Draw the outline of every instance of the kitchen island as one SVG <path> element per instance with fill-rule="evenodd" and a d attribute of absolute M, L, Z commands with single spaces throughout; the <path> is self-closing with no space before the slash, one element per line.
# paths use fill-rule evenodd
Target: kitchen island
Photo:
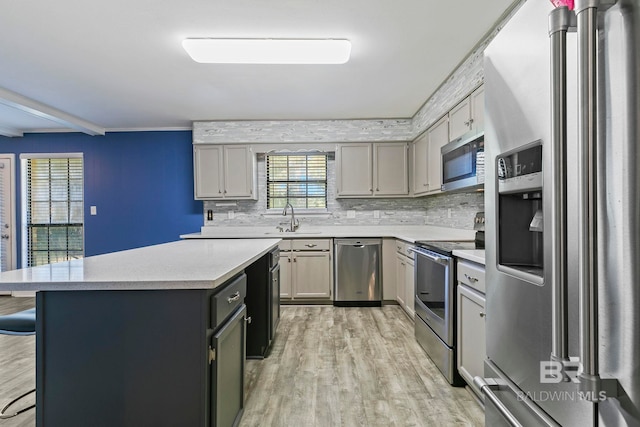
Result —
<path fill-rule="evenodd" d="M 59 426 L 84 425 L 99 426 L 196 426 L 231 425 L 239 420 L 243 403 L 242 379 L 244 372 L 244 297 L 247 285 L 243 270 L 278 245 L 279 239 L 244 240 L 199 240 L 181 241 L 4 273 L 0 274 L 0 290 L 36 291 L 37 322 L 36 329 L 36 426 Z"/>

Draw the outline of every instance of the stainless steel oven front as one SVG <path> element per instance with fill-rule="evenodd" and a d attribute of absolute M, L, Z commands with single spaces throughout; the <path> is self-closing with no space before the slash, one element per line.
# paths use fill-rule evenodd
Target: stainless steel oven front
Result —
<path fill-rule="evenodd" d="M 454 259 L 450 256 L 443 255 L 421 247 L 414 248 L 415 276 L 415 338 L 451 385 L 460 385 L 464 382 L 458 373 L 456 365 L 455 334 L 455 294 Z"/>
<path fill-rule="evenodd" d="M 413 250 L 415 254 L 415 307 L 416 313 L 438 336 L 442 341 L 450 347 L 454 346 L 454 333 L 453 304 L 455 299 L 453 271 L 453 258 L 448 256 L 437 253 L 424 248 L 417 247 Z"/>

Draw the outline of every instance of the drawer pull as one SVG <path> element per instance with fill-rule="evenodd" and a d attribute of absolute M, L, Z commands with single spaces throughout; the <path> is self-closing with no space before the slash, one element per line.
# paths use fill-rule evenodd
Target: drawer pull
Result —
<path fill-rule="evenodd" d="M 210 346 L 209 345 L 208 352 L 208 360 L 209 364 L 216 360 L 216 351 Z"/>
<path fill-rule="evenodd" d="M 467 280 L 472 283 L 474 283 L 478 282 L 478 279 L 474 277 L 470 276 L 469 275 L 465 273 L 464 275 Z"/>
<path fill-rule="evenodd" d="M 227 298 L 228 303 L 230 304 L 239 300 L 240 298 L 240 293 L 241 292 L 237 291 L 233 295 Z"/>
<path fill-rule="evenodd" d="M 245 321 L 247 324 L 251 324 L 252 322 L 252 317 L 248 316 L 250 317 L 246 317 L 245 320 Z"/>
<path fill-rule="evenodd" d="M 317 244 L 305 244 L 306 247 L 313 248 L 317 246 Z"/>

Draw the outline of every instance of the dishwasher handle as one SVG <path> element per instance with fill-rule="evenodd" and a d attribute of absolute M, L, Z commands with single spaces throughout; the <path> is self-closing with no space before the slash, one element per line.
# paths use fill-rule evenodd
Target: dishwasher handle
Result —
<path fill-rule="evenodd" d="M 334 242 L 336 246 L 348 246 L 356 248 L 361 248 L 374 246 L 378 246 L 382 244 L 381 239 L 335 239 Z"/>

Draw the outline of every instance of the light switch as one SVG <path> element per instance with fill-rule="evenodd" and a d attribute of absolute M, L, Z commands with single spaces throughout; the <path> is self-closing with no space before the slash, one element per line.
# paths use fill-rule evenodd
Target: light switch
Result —
<path fill-rule="evenodd" d="M 228 219 L 233 219 L 235 218 L 235 214 L 234 211 L 228 211 Z"/>
<path fill-rule="evenodd" d="M 379 219 L 380 217 L 380 211 L 378 210 L 374 210 L 373 215 L 374 219 Z"/>
<path fill-rule="evenodd" d="M 97 215 L 97 206 L 90 206 L 90 215 L 94 216 Z"/>

